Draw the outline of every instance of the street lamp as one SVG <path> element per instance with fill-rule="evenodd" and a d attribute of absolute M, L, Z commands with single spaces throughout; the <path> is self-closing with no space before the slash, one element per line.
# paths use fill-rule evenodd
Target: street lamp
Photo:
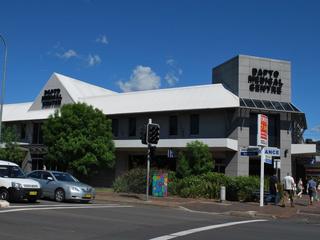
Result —
<path fill-rule="evenodd" d="M 3 106 L 4 99 L 5 87 L 5 83 L 6 71 L 7 53 L 7 46 L 5 40 L 1 34 L 0 33 L 0 38 L 2 41 L 4 45 L 4 55 L 3 70 L 2 85 L 0 101 L 0 143 L 2 143 L 2 124 Z"/>

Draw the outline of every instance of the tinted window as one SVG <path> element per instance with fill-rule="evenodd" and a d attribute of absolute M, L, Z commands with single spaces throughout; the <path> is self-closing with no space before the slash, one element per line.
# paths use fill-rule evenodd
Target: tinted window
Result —
<path fill-rule="evenodd" d="M 129 118 L 129 136 L 136 136 L 136 118 Z"/>
<path fill-rule="evenodd" d="M 33 172 L 28 175 L 28 177 L 40 179 L 41 177 L 41 175 L 39 171 L 35 171 L 37 172 Z"/>
<path fill-rule="evenodd" d="M 42 172 L 42 179 L 47 180 L 49 176 L 50 177 L 52 178 L 52 175 L 50 173 L 46 172 Z"/>
<path fill-rule="evenodd" d="M 199 134 L 199 115 L 195 114 L 192 114 L 190 117 L 190 133 L 191 135 L 195 135 Z"/>
<path fill-rule="evenodd" d="M 71 182 L 78 182 L 78 180 L 68 173 L 53 172 L 53 174 L 58 181 Z"/>
<path fill-rule="evenodd" d="M 114 137 L 118 137 L 119 125 L 118 119 L 112 119 L 112 132 Z"/>
<path fill-rule="evenodd" d="M 170 116 L 169 121 L 169 135 L 177 135 L 178 129 L 178 121 L 177 116 Z"/>
<path fill-rule="evenodd" d="M 20 168 L 21 167 L 15 166 L 11 166 L 1 165 L 0 168 L 0 177 L 11 178 L 25 178 L 25 176 L 23 172 Z"/>

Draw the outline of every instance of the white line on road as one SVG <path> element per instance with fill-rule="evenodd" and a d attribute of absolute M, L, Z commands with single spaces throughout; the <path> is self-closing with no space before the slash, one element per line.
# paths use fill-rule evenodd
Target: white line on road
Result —
<path fill-rule="evenodd" d="M 167 235 L 162 236 L 150 239 L 151 240 L 166 240 L 175 238 L 188 235 L 195 233 L 209 230 L 226 227 L 235 225 L 246 224 L 248 223 L 263 222 L 268 220 L 257 219 L 259 220 L 252 220 L 244 221 L 232 222 L 214 225 L 211 225 L 203 227 L 191 229 L 174 233 Z"/>
<path fill-rule="evenodd" d="M 105 206 L 78 206 L 60 207 L 48 207 L 38 208 L 40 207 L 34 208 L 22 208 L 5 210 L 1 210 L 0 213 L 0 214 L 5 213 L 16 212 L 25 211 L 29 211 L 46 210 L 53 210 L 70 209 L 86 209 L 103 208 L 128 208 L 133 206 L 125 205 L 107 205 Z"/>
<path fill-rule="evenodd" d="M 47 204 L 45 205 L 12 205 L 8 207 L 11 208 L 33 208 L 50 207 L 65 207 L 82 206 L 89 206 L 87 207 L 94 206 L 118 206 L 121 204 Z"/>

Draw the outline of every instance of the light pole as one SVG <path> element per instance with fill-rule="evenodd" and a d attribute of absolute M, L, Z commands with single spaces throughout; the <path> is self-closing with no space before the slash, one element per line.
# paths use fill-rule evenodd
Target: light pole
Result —
<path fill-rule="evenodd" d="M 0 33 L 0 38 L 2 41 L 4 45 L 4 55 L 3 70 L 3 74 L 1 88 L 0 106 L 0 143 L 2 143 L 2 124 L 3 106 L 4 99 L 5 87 L 6 68 L 7 56 L 7 46 L 5 40 L 1 34 Z"/>

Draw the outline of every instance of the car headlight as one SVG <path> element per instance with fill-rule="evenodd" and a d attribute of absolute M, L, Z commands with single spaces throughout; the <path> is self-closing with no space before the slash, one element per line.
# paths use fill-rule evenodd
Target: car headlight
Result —
<path fill-rule="evenodd" d="M 12 182 L 12 187 L 18 189 L 22 188 L 22 184 L 20 183 Z"/>
<path fill-rule="evenodd" d="M 80 192 L 80 189 L 77 187 L 71 186 L 70 189 L 70 191 L 75 192 Z"/>

